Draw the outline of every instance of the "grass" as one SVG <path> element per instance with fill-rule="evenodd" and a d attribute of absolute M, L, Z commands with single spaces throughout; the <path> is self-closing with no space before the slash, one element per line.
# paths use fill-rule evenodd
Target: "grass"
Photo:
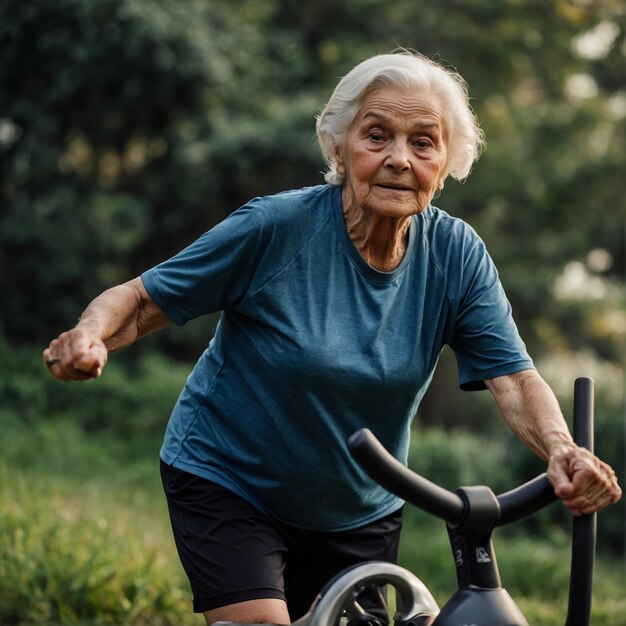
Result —
<path fill-rule="evenodd" d="M 176 555 L 158 476 L 158 469 L 154 461 L 140 461 L 131 473 L 136 482 L 121 481 L 124 472 L 119 466 L 105 474 L 86 475 L 83 470 L 62 475 L 35 470 L 10 470 L 5 463 L 0 463 L 0 578 L 0 624 L 26 626 L 72 624 L 85 626 L 118 625 L 193 626 L 204 622 L 190 612 L 191 595 Z M 497 530 L 494 539 L 504 582 L 531 624 L 548 626 L 564 624 L 566 611 L 569 550 L 566 533 L 557 531 L 541 540 L 517 533 L 501 536 Z M 441 606 L 455 588 L 454 570 L 444 526 L 409 510 L 401 547 L 401 562 L 426 583 Z M 596 570 L 592 626 L 626 626 L 626 599 L 624 573 L 620 566 L 600 561 Z"/>
<path fill-rule="evenodd" d="M 128 373 L 120 367 L 94 386 L 63 386 L 44 377 L 40 361 L 25 350 L 0 377 L 0 601 L 0 623 L 4 626 L 171 626 L 200 626 L 205 620 L 191 612 L 191 593 L 176 554 L 158 474 L 158 451 L 167 413 L 187 371 L 148 358 L 132 371 L 133 385 L 123 385 Z M 569 554 L 567 533 L 554 524 L 555 515 L 530 528 L 518 523 L 513 530 L 495 531 L 494 540 L 504 583 L 533 626 L 551 626 L 565 623 Z M 494 476 L 503 483 L 493 488 L 511 487 L 509 455 L 502 442 L 476 441 L 467 435 L 421 431 L 412 465 L 427 475 L 455 485 L 477 483 Z M 455 589 L 455 574 L 444 526 L 409 508 L 401 545 L 401 563 L 425 582 L 442 605 Z M 626 579 L 623 564 L 609 561 L 605 548 L 596 565 L 592 626 L 626 626 Z M 465 460 L 477 446 L 490 447 L 468 470 Z"/>
<path fill-rule="evenodd" d="M 0 499 L 3 503 L 0 522 L 0 623 L 29 625 L 42 624 L 153 624 L 157 626 L 198 623 L 189 612 L 190 595 L 178 563 L 163 503 L 146 496 L 150 488 L 134 497 L 103 481 L 84 480 L 74 474 L 66 479 L 21 471 L 9 471 L 6 465 L 0 465 Z"/>

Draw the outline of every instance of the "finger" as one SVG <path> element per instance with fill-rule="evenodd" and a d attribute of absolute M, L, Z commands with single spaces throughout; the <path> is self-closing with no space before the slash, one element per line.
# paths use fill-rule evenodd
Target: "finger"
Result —
<path fill-rule="evenodd" d="M 104 354 L 106 350 L 100 340 L 91 336 L 78 327 L 73 330 L 63 334 L 59 337 L 61 350 L 60 358 L 62 367 L 69 372 L 73 370 L 94 376 L 100 372 L 105 360 Z"/>
<path fill-rule="evenodd" d="M 49 358 L 46 363 L 48 371 L 57 379 L 65 382 L 74 381 L 83 381 L 94 377 L 91 373 L 87 373 L 76 369 L 72 367 L 64 367 L 60 360 L 52 358 Z"/>
<path fill-rule="evenodd" d="M 587 508 L 591 505 L 591 501 L 587 498 L 582 496 L 577 496 L 579 497 L 570 498 L 562 500 L 562 501 L 565 506 L 573 511 L 581 511 Z"/>
<path fill-rule="evenodd" d="M 600 498 L 604 495 L 612 494 L 617 486 L 617 482 L 615 474 L 611 467 L 596 457 L 591 457 L 593 459 L 576 462 L 574 466 L 574 474 L 572 481 L 577 491 L 585 494 L 590 498 Z"/>
<path fill-rule="evenodd" d="M 548 467 L 548 475 L 554 487 L 556 495 L 562 500 L 564 505 L 570 509 L 575 516 L 597 512 L 619 500 L 621 493 L 615 474 L 611 467 L 589 451 L 583 448 L 573 448 L 563 455 L 558 456 L 551 459 Z"/>
<path fill-rule="evenodd" d="M 75 368 L 80 361 L 89 355 L 91 347 L 93 343 L 93 339 L 80 329 L 76 328 L 60 336 L 62 349 L 61 359 L 66 365 L 70 365 Z"/>
<path fill-rule="evenodd" d="M 621 498 L 623 494 L 622 490 L 619 485 L 617 479 L 615 475 L 613 482 L 613 499 L 612 504 L 618 502 Z"/>
<path fill-rule="evenodd" d="M 51 342 L 49 348 L 44 351 L 43 355 L 45 363 L 52 375 L 62 381 L 82 381 L 101 376 L 102 369 L 106 363 L 108 355 L 106 348 L 100 339 L 95 339 L 78 327 L 63 333 L 56 339 Z"/>
<path fill-rule="evenodd" d="M 46 348 L 43 352 L 42 356 L 44 364 L 49 367 L 59 362 L 59 358 L 52 356 L 50 349 L 51 348 Z"/>
<path fill-rule="evenodd" d="M 554 491 L 558 498 L 565 501 L 567 499 L 571 498 L 575 494 L 576 490 L 573 484 L 569 481 L 562 481 L 557 483 L 553 483 Z"/>
<path fill-rule="evenodd" d="M 578 508 L 585 514 L 592 512 L 597 512 L 616 502 L 621 496 L 621 491 L 614 472 L 610 466 L 591 454 L 588 460 L 578 461 L 574 464 L 575 470 L 572 480 L 575 490 L 571 497 L 564 499 L 566 506 Z"/>
<path fill-rule="evenodd" d="M 44 363 L 50 373 L 57 378 L 63 380 L 62 370 L 60 366 L 59 347 L 59 343 L 58 339 L 51 341 L 50 346 L 44 350 L 42 355 Z"/>
<path fill-rule="evenodd" d="M 89 374 L 94 377 L 98 377 L 101 373 L 107 359 L 107 351 L 103 344 L 93 343 L 84 350 L 76 353 L 72 364 L 75 369 Z"/>
<path fill-rule="evenodd" d="M 556 494 L 561 500 L 572 496 L 576 490 L 570 478 L 568 464 L 566 459 L 552 459 L 549 464 L 548 471 L 548 476 Z"/>

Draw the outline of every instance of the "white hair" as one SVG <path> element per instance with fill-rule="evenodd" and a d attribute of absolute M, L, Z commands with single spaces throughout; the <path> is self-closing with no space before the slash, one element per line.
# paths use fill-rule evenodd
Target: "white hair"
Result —
<path fill-rule="evenodd" d="M 318 141 L 327 164 L 326 181 L 337 186 L 343 184 L 344 177 L 337 172 L 336 153 L 343 145 L 349 127 L 357 115 L 362 100 L 367 93 L 376 88 L 393 87 L 428 91 L 439 98 L 445 112 L 445 130 L 447 134 L 448 161 L 446 174 L 463 181 L 469 175 L 472 165 L 478 158 L 484 143 L 483 133 L 470 106 L 467 86 L 464 80 L 456 71 L 446 68 L 418 53 L 403 50 L 395 53 L 378 55 L 363 61 L 341 79 L 323 110 L 317 118 L 316 127 Z"/>

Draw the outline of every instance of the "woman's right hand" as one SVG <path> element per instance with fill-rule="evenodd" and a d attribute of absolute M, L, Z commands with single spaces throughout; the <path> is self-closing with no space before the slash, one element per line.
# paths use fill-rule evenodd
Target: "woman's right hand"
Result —
<path fill-rule="evenodd" d="M 84 311 L 77 326 L 53 339 L 43 353 L 43 360 L 53 377 L 63 381 L 83 381 L 99 377 L 108 360 L 108 352 L 125 348 L 149 333 L 169 326 L 172 322 L 150 297 L 143 285 L 141 278 L 138 277 L 127 282 L 108 289 L 95 298 Z"/>
<path fill-rule="evenodd" d="M 56 378 L 63 381 L 83 381 L 99 377 L 108 359 L 108 351 L 103 341 L 96 335 L 79 325 L 74 328 L 61 334 L 50 342 L 50 346 L 43 351 L 43 360 L 49 371 Z"/>

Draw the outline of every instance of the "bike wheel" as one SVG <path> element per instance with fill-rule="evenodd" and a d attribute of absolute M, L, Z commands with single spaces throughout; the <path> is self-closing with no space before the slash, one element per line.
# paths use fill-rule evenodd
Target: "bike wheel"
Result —
<path fill-rule="evenodd" d="M 359 597 L 367 588 L 391 586 L 395 589 L 396 609 L 394 616 L 388 616 L 387 623 L 410 623 L 416 626 L 426 626 L 432 622 L 439 611 L 438 605 L 429 590 L 416 576 L 397 565 L 384 562 L 367 562 L 346 570 L 333 579 L 320 593 L 310 609 L 310 626 L 339 626 L 344 622 L 356 625 L 377 625 L 383 623 L 379 616 L 370 614 L 359 604 Z"/>

